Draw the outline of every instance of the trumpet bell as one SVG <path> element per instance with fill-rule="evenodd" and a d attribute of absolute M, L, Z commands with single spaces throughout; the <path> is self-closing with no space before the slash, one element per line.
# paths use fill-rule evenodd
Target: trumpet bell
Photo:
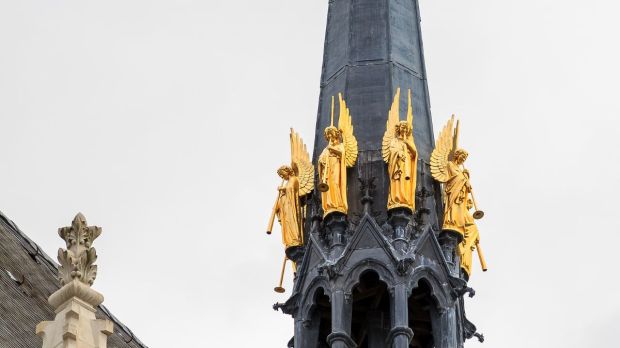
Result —
<path fill-rule="evenodd" d="M 318 186 L 318 190 L 321 192 L 327 192 L 329 189 L 329 185 L 326 183 L 320 183 Z"/>
<path fill-rule="evenodd" d="M 475 219 L 482 219 L 484 216 L 484 212 L 480 210 L 478 210 L 474 212 L 473 217 Z"/>
<path fill-rule="evenodd" d="M 284 293 L 285 291 L 286 290 L 282 287 L 278 286 L 279 287 L 275 287 L 274 290 L 275 292 L 280 293 Z"/>

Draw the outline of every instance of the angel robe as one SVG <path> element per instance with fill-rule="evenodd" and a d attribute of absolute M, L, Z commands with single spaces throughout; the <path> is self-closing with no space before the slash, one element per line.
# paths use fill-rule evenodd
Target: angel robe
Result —
<path fill-rule="evenodd" d="M 417 176 L 417 152 L 413 143 L 410 144 L 414 151 L 411 150 L 405 141 L 396 137 L 390 143 L 390 149 L 388 163 L 388 170 L 390 181 L 390 186 L 388 198 L 388 210 L 396 208 L 405 207 L 415 211 L 415 195 Z"/>
<path fill-rule="evenodd" d="M 461 267 L 466 273 L 469 277 L 471 275 L 472 265 L 472 256 L 476 246 L 479 241 L 479 232 L 477 227 L 473 221 L 473 217 L 467 212 L 469 216 L 469 220 L 471 220 L 471 224 L 467 224 L 465 227 L 465 234 L 463 242 L 459 244 L 458 249 L 459 253 L 461 256 Z"/>
<path fill-rule="evenodd" d="M 291 176 L 284 186 L 279 188 L 279 194 L 276 206 L 276 212 L 281 226 L 283 243 L 285 244 L 286 248 L 303 245 L 301 233 L 300 215 L 299 194 L 299 182 L 296 176 Z"/>
<path fill-rule="evenodd" d="M 443 225 L 443 229 L 455 231 L 465 236 L 466 226 L 474 224 L 473 217 L 469 213 L 467 207 L 467 199 L 471 189 L 468 176 L 464 172 L 454 161 L 448 161 L 447 170 L 449 179 L 444 183 L 445 191 L 445 208 Z"/>
<path fill-rule="evenodd" d="M 345 155 L 345 148 L 343 143 L 336 145 L 329 145 L 324 149 L 319 158 L 319 172 L 321 182 L 327 182 L 329 188 L 327 192 L 321 192 L 322 206 L 325 216 L 333 212 L 340 212 L 346 214 L 348 210 L 347 197 L 346 191 L 347 185 Z"/>

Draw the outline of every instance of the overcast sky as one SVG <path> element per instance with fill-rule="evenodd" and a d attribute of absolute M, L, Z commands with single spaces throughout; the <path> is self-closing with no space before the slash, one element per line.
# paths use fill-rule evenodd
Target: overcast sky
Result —
<path fill-rule="evenodd" d="M 254 347 L 284 347 L 292 335 L 293 319 L 271 309 L 271 305 L 288 297 L 274 293 L 282 255 L 279 232 L 268 238 L 264 233 L 279 180 L 275 171 L 289 157 L 288 128 L 294 126 L 311 146 L 315 124 L 328 0 L 205 0 L 0 1 L 0 209 L 51 256 L 63 243 L 56 230 L 69 224 L 78 210 L 84 213 L 90 223 L 104 228 L 97 242 L 99 273 L 94 287 L 105 295 L 107 307 L 150 347 L 224 347 L 251 342 Z M 467 301 L 467 314 L 487 339 L 485 347 L 584 347 L 617 348 L 616 330 L 620 317 L 618 255 L 620 224 L 618 214 L 620 155 L 620 62 L 618 2 L 606 0 L 533 0 L 505 1 L 421 0 L 422 26 L 435 133 L 454 112 L 462 119 L 461 143 L 470 153 L 468 164 L 479 203 L 487 215 L 478 223 L 490 270 L 484 275 L 476 268 L 471 283 L 478 295 Z M 470 340 L 467 347 L 483 346 Z"/>

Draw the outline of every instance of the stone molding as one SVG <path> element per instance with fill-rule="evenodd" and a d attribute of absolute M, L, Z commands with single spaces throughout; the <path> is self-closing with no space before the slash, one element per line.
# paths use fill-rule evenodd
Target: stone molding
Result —
<path fill-rule="evenodd" d="M 342 343 L 343 345 L 342 347 L 352 348 L 356 348 L 358 346 L 357 345 L 353 339 L 345 332 L 341 332 L 335 331 L 337 332 L 332 332 L 327 338 L 328 344 L 329 342 L 330 347 L 334 347 L 337 343 Z"/>
<path fill-rule="evenodd" d="M 391 347 L 393 342 L 396 337 L 403 335 L 407 337 L 407 342 L 411 342 L 412 339 L 414 335 L 414 333 L 412 329 L 408 327 L 402 326 L 398 326 L 400 327 L 395 327 L 389 332 L 388 337 L 386 341 L 386 345 L 387 347 Z"/>
<path fill-rule="evenodd" d="M 55 308 L 59 308 L 66 302 L 73 298 L 77 298 L 85 302 L 92 307 L 100 305 L 104 299 L 103 295 L 76 279 L 75 279 L 64 286 L 49 297 L 48 302 Z"/>

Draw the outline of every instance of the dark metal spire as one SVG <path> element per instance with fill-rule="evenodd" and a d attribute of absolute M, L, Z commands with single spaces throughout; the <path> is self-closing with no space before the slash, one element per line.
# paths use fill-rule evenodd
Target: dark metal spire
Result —
<path fill-rule="evenodd" d="M 327 145 L 322 132 L 330 123 L 331 97 L 342 91 L 352 116 L 352 120 L 359 146 L 360 156 L 357 166 L 349 171 L 349 203 L 352 214 L 360 214 L 364 211 L 361 201 L 361 188 L 358 179 L 371 175 L 375 178 L 376 192 L 374 199 L 374 210 L 376 214 L 384 214 L 387 198 L 388 181 L 381 156 L 381 145 L 388 113 L 396 90 L 400 87 L 406 97 L 408 88 L 412 90 L 414 140 L 419 153 L 418 174 L 418 191 L 423 191 L 421 206 L 431 210 L 433 224 L 437 224 L 442 208 L 436 204 L 440 199 L 439 191 L 429 175 L 428 161 L 434 145 L 434 140 L 420 26 L 420 16 L 417 0 L 330 0 L 325 41 L 320 96 L 315 136 L 314 155 L 315 162 L 322 149 Z M 404 97 L 400 104 L 401 115 L 406 115 L 407 101 Z"/>
<path fill-rule="evenodd" d="M 293 292 L 288 301 L 274 306 L 295 318 L 295 335 L 289 344 L 295 348 L 412 347 L 461 348 L 465 339 L 473 336 L 477 329 L 465 317 L 462 295 L 471 291 L 459 273 L 459 256 L 456 250 L 461 235 L 438 233 L 442 210 L 440 185 L 430 176 L 429 158 L 434 146 L 434 142 L 420 28 L 418 0 L 330 0 L 325 43 L 320 96 L 313 158 L 314 164 L 327 144 L 323 136 L 325 128 L 331 125 L 331 99 L 342 92 L 350 113 L 359 151 L 356 164 L 347 170 L 348 212 L 322 214 L 318 190 L 307 199 L 304 247 L 294 260 L 298 265 Z M 415 214 L 407 207 L 386 208 L 390 179 L 382 154 L 383 139 L 389 111 L 398 87 L 405 93 L 411 88 L 413 111 L 413 131 L 417 153 L 417 188 Z M 405 97 L 400 102 L 400 114 L 406 116 L 408 101 Z"/>
<path fill-rule="evenodd" d="M 321 132 L 330 122 L 330 98 L 339 92 L 343 92 L 353 116 L 353 121 L 361 151 L 380 150 L 386 117 L 395 92 L 399 87 L 403 90 L 412 89 L 413 94 L 415 138 L 417 147 L 423 157 L 428 158 L 433 146 L 433 134 L 420 27 L 420 19 L 417 0 L 330 0 L 321 83 L 321 92 L 317 122 L 315 153 L 326 145 Z M 405 114 L 406 104 L 404 101 L 401 105 L 401 114 Z"/>

